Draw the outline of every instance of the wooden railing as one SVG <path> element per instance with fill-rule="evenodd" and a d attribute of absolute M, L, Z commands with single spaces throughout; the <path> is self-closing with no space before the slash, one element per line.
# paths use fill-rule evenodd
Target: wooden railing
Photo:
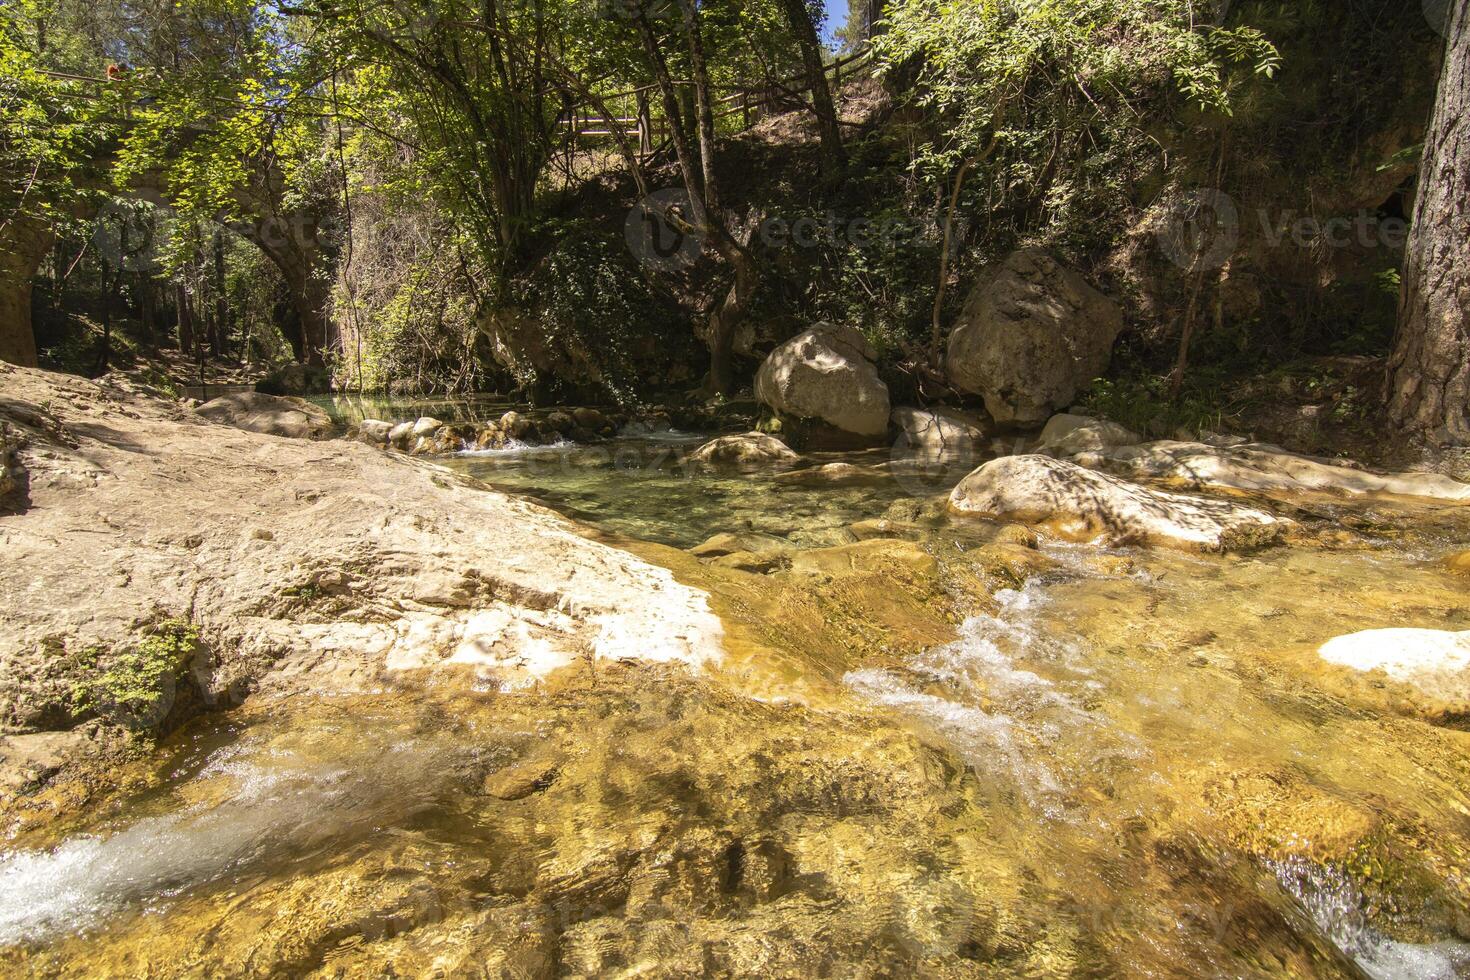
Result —
<path fill-rule="evenodd" d="M 654 155 L 668 141 L 670 134 L 666 118 L 655 110 L 657 85 L 649 84 L 603 97 L 600 101 L 613 114 L 604 115 L 585 103 L 571 108 L 561 121 L 562 130 L 579 142 L 617 136 L 619 130 L 634 143 L 643 157 Z M 719 87 L 714 112 L 717 123 L 739 117 L 738 130 L 744 132 L 777 109 L 811 95 L 804 71 L 784 78 Z M 836 58 L 824 67 L 828 82 L 835 91 L 845 78 L 866 73 L 869 67 L 869 49 Z M 688 80 L 675 80 L 675 86 L 691 85 Z"/>

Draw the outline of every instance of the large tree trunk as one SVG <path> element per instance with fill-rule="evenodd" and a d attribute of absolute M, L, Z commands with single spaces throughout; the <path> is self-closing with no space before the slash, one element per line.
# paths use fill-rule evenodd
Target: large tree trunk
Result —
<path fill-rule="evenodd" d="M 328 261 L 310 223 L 302 221 L 285 221 L 266 216 L 253 222 L 242 222 L 232 226 L 236 231 L 255 243 L 282 273 L 293 310 L 295 323 L 299 324 L 299 337 L 287 337 L 299 362 L 318 367 L 324 366 L 328 352 L 336 348 L 337 332 L 330 315 L 331 283 L 327 271 Z"/>
<path fill-rule="evenodd" d="M 37 353 L 32 323 L 32 293 L 33 281 L 42 261 L 54 242 L 54 235 L 49 226 L 21 217 L 15 217 L 0 230 L 0 360 L 34 368 L 37 364 Z"/>
<path fill-rule="evenodd" d="M 801 53 L 807 85 L 811 92 L 813 111 L 817 119 L 823 158 L 822 165 L 827 178 L 836 177 L 846 160 L 836 112 L 821 56 L 821 49 L 815 26 L 805 0 L 781 0 L 785 15 Z"/>
<path fill-rule="evenodd" d="M 1454 0 L 1451 5 L 1448 45 L 1434 113 L 1425 139 L 1419 189 L 1406 254 L 1397 336 L 1390 362 L 1390 418 L 1398 425 L 1440 444 L 1470 444 L 1470 0 Z"/>

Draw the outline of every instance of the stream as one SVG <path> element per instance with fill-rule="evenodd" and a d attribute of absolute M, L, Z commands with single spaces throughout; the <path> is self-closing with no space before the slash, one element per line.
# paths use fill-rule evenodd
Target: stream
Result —
<path fill-rule="evenodd" d="M 1316 535 L 1249 556 L 1213 556 L 1042 540 L 1037 551 L 1006 541 L 994 523 L 949 519 L 933 502 L 963 471 L 894 478 L 886 451 L 818 456 L 853 466 L 840 478 L 698 472 L 683 459 L 705 436 L 668 429 L 600 443 L 468 452 L 440 462 L 497 488 L 534 498 L 710 593 L 730 635 L 727 662 L 704 677 L 666 666 L 610 665 L 517 695 L 444 685 L 244 706 L 173 733 L 126 787 L 45 831 L 0 843 L 0 967 L 15 975 L 281 975 L 1304 976 L 1452 978 L 1470 976 L 1470 733 L 1403 685 L 1324 664 L 1315 649 L 1332 636 L 1385 625 L 1470 630 L 1467 583 L 1440 563 L 1470 540 L 1470 508 L 1366 501 L 1273 502 Z M 783 559 L 758 568 L 691 557 L 686 550 L 720 532 L 781 538 Z M 470 419 L 504 405 L 395 403 L 393 418 L 431 409 Z"/>

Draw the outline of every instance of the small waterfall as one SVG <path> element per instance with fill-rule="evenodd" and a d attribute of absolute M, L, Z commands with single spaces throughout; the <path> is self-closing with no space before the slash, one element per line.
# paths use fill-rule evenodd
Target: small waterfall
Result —
<path fill-rule="evenodd" d="M 917 655 L 900 669 L 865 669 L 847 673 L 843 681 L 862 697 L 900 712 L 918 726 L 947 741 L 976 770 L 1011 781 L 1023 797 L 1052 816 L 1061 816 L 1060 800 L 1068 782 L 1055 761 L 1058 744 L 1086 737 L 1094 758 L 1118 753 L 1137 758 L 1144 752 L 1133 740 L 1109 729 L 1105 720 L 1082 707 L 1087 692 L 1098 685 L 1084 664 L 1083 652 L 1071 639 L 1050 633 L 1037 617 L 1047 600 L 1042 586 L 1033 581 L 1020 590 L 1003 590 L 995 594 L 997 613 L 972 617 L 961 626 L 959 639 Z M 1045 667 L 1050 678 L 1019 665 L 1022 659 Z"/>
<path fill-rule="evenodd" d="M 1355 884 L 1342 872 L 1299 858 L 1271 862 L 1270 868 L 1283 888 L 1300 904 L 1322 935 L 1373 980 L 1455 980 L 1470 973 L 1470 945 L 1448 941 L 1432 944 L 1415 944 L 1396 941 L 1385 936 L 1371 925 L 1363 908 L 1363 897 Z"/>
<path fill-rule="evenodd" d="M 235 791 L 217 806 L 200 805 L 166 815 L 141 818 L 114 833 L 71 837 L 52 849 L 0 851 L 0 946 L 41 940 L 61 933 L 85 930 L 112 913 L 218 879 L 261 860 L 294 857 L 326 843 L 371 833 L 373 827 L 403 819 L 426 804 L 426 787 L 410 785 L 416 774 L 436 771 L 426 750 L 407 746 L 386 746 L 380 755 L 321 768 L 288 753 L 283 759 L 270 752 L 261 763 L 240 761 L 238 747 L 222 750 L 201 774 L 200 779 L 224 779 Z"/>

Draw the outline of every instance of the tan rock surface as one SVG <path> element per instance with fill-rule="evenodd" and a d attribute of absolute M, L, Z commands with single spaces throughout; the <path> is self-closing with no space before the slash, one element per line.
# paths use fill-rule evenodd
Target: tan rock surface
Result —
<path fill-rule="evenodd" d="M 1067 537 L 1082 539 L 1104 537 L 1119 543 L 1157 544 L 1203 551 L 1247 550 L 1277 541 L 1290 523 L 1258 510 L 1218 500 L 1156 491 L 1039 454 L 998 458 L 977 469 L 956 486 L 950 497 L 950 508 L 956 512 L 1030 524 L 1045 524 Z"/>
<path fill-rule="evenodd" d="M 205 652 L 193 669 L 204 698 L 232 700 L 247 690 L 365 690 L 424 667 L 472 675 L 478 684 L 513 688 L 585 655 L 697 663 L 719 655 L 721 630 L 702 593 L 678 584 L 668 571 L 582 537 L 562 518 L 442 470 L 345 440 L 326 443 L 285 440 L 205 423 L 177 404 L 124 387 L 0 364 L 0 416 L 25 438 L 19 455 L 29 474 L 29 508 L 0 518 L 0 714 L 0 732 L 52 727 L 82 667 L 67 658 L 79 651 L 118 649 L 160 618 L 195 624 Z"/>

